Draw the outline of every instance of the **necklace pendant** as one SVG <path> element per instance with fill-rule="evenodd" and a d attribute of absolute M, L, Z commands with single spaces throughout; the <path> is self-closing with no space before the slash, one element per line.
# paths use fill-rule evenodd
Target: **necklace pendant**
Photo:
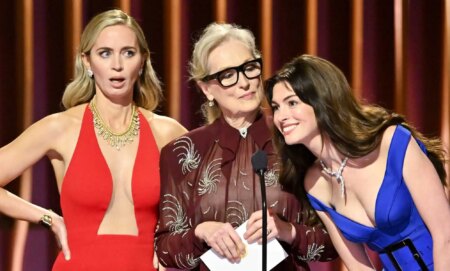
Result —
<path fill-rule="evenodd" d="M 343 175 L 342 177 L 343 171 L 344 169 L 348 160 L 348 157 L 345 157 L 337 171 L 332 171 L 332 169 L 328 168 L 322 160 L 319 161 L 323 171 L 331 177 L 337 178 L 336 179 L 340 187 L 340 193 L 341 197 L 344 197 L 345 195 L 345 181 Z"/>

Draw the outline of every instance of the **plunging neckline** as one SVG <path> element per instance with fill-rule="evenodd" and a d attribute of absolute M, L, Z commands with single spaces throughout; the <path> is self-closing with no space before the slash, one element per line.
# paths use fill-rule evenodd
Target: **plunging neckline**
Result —
<path fill-rule="evenodd" d="M 391 140 L 388 150 L 387 159 L 385 165 L 384 175 L 375 199 L 374 210 L 374 225 L 371 226 L 363 224 L 342 214 L 338 212 L 334 206 L 329 206 L 324 203 L 315 197 L 308 193 L 307 196 L 312 198 L 326 208 L 333 211 L 333 213 L 353 224 L 371 231 L 379 230 L 379 214 L 378 210 L 380 202 L 380 192 L 384 189 L 386 182 L 386 177 L 389 176 L 390 167 L 389 166 L 389 162 L 392 155 L 392 151 L 393 147 L 392 140 L 394 137 L 397 130 L 397 126 L 393 134 Z"/>
<path fill-rule="evenodd" d="M 108 211 L 110 206 L 113 199 L 114 186 L 113 175 L 110 167 L 105 157 L 99 142 L 99 137 L 98 137 L 94 126 L 91 127 L 94 129 L 95 139 L 95 145 L 96 151 L 98 151 L 101 157 L 101 161 L 104 165 L 107 170 L 108 178 L 110 186 L 110 191 L 108 204 L 105 212 L 97 228 L 96 234 L 99 236 L 105 236 L 109 235 L 118 236 L 126 236 L 135 237 L 139 236 L 140 232 L 139 225 L 138 226 L 134 200 L 134 179 L 136 163 L 139 154 L 142 147 L 142 141 L 140 136 L 142 132 L 140 131 L 137 139 L 138 143 L 138 146 L 135 154 L 133 163 L 132 167 L 130 184 L 131 196 L 134 214 L 134 219 L 137 231 L 136 235 L 130 234 L 119 234 L 111 233 L 99 234 L 100 227 L 104 220 L 106 216 L 106 212 Z M 142 115 L 138 108 L 137 108 L 140 124 L 143 120 Z M 92 110 L 89 108 L 90 111 L 92 115 Z"/>

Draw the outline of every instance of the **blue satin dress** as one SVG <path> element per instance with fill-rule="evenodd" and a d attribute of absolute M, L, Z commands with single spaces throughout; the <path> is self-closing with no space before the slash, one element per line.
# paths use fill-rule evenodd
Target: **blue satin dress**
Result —
<path fill-rule="evenodd" d="M 363 225 L 340 214 L 333 208 L 326 205 L 311 195 L 307 195 L 314 210 L 328 212 L 336 225 L 347 239 L 356 243 L 365 243 L 370 248 L 378 253 L 385 270 L 433 270 L 433 244 L 431 234 L 420 216 L 402 176 L 403 165 L 406 151 L 411 135 L 410 131 L 399 125 L 395 131 L 389 149 L 385 176 L 377 196 L 375 208 L 375 228 Z M 427 153 L 422 143 L 418 142 L 422 150 Z"/>

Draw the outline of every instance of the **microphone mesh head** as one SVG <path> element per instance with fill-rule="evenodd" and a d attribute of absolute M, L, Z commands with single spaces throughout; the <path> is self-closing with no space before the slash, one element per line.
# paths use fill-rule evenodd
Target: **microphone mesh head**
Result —
<path fill-rule="evenodd" d="M 264 170 L 266 170 L 268 161 L 267 160 L 267 156 L 265 152 L 261 150 L 258 150 L 253 154 L 251 159 L 252 161 L 252 165 L 255 171 Z"/>

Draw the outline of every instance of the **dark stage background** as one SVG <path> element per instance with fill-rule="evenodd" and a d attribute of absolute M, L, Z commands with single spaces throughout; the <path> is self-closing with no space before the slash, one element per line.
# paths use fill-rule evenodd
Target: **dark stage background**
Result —
<path fill-rule="evenodd" d="M 136 18 L 144 30 L 151 49 L 154 67 L 164 83 L 166 101 L 161 106 L 159 113 L 174 117 L 189 129 L 202 125 L 198 107 L 204 99 L 187 79 L 187 66 L 193 42 L 203 27 L 213 21 L 224 21 L 239 24 L 252 30 L 263 53 L 265 78 L 281 67 L 283 63 L 302 53 L 316 54 L 331 61 L 341 68 L 348 77 L 357 96 L 404 114 L 419 130 L 427 135 L 441 136 L 447 145 L 449 141 L 450 63 L 450 0 L 119 0 L 2 0 L 0 6 L 0 146 L 7 144 L 32 123 L 44 116 L 61 110 L 60 101 L 64 88 L 72 77 L 74 55 L 82 29 L 90 18 L 100 12 L 114 7 L 122 9 Z M 0 214 L 0 270 L 12 270 L 41 271 L 50 270 L 58 249 L 52 234 L 42 227 L 12 220 Z M 44 207 L 59 211 L 59 197 L 52 170 L 48 161 L 44 159 L 17 180 L 8 185 L 7 189 Z M 338 260 L 331 264 L 314 265 L 319 270 L 344 270 Z"/>

